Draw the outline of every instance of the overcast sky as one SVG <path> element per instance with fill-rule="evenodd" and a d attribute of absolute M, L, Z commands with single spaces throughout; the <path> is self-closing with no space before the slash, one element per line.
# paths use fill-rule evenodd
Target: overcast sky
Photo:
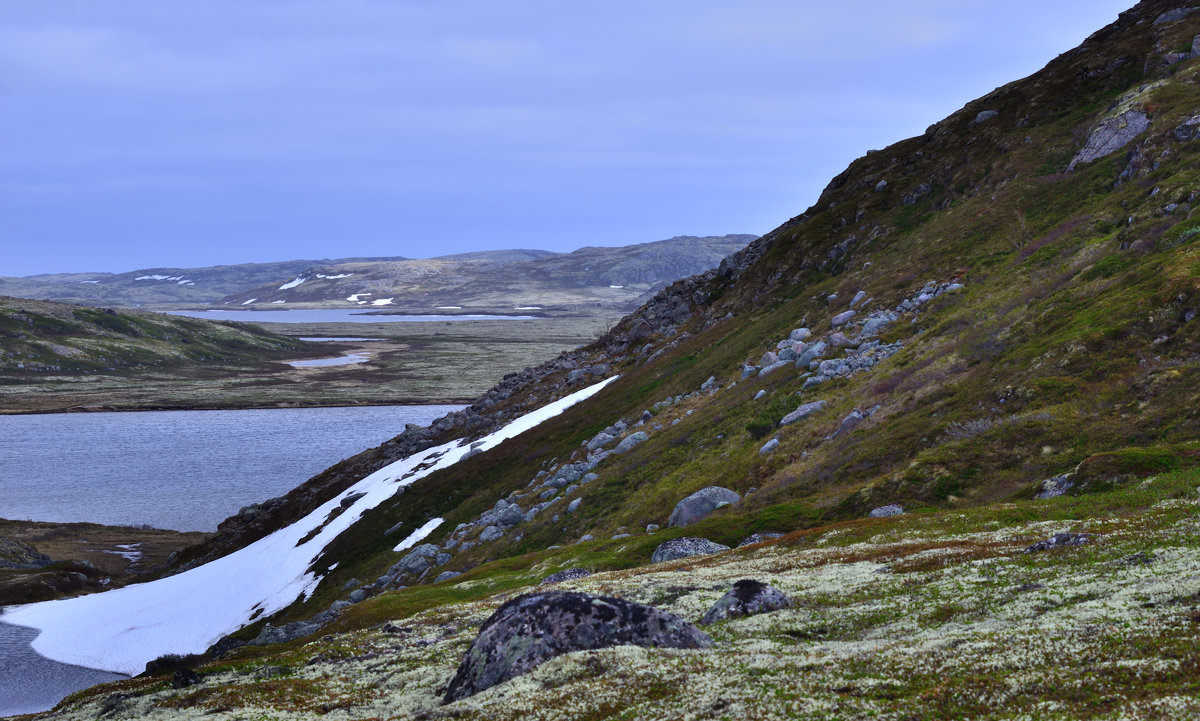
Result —
<path fill-rule="evenodd" d="M 586 245 L 621 245 L 689 234 L 764 233 L 811 205 L 830 178 L 866 151 L 910 136 L 998 86 L 1033 72 L 1110 21 L 1133 0 L 845 0 L 819 3 L 802 0 L 613 0 L 576 2 L 519 0 L 119 0 L 0 0 L 0 275 L 385 255 L 423 257 L 490 248 L 574 249 Z"/>

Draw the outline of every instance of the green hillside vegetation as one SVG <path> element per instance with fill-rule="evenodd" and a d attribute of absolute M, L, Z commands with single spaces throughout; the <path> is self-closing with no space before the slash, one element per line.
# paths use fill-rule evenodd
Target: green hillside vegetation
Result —
<path fill-rule="evenodd" d="M 401 498 L 370 511 L 330 547 L 316 569 L 328 574 L 313 596 L 270 619 L 272 625 L 307 618 L 345 596 L 349 581 L 377 578 L 399 559 L 386 529 L 446 519 L 428 541 L 471 540 L 438 570 L 465 574 L 434 585 L 431 574 L 356 604 L 323 633 L 278 647 L 249 647 L 215 661 L 218 675 L 201 690 L 157 693 L 128 707 L 146 715 L 167 708 L 352 717 L 581 718 L 1179 718 L 1197 714 L 1197 490 L 1200 461 L 1200 57 L 1191 57 L 1200 19 L 1176 2 L 1147 0 L 1038 73 L 972 102 L 918 137 L 866 154 L 831 182 L 816 203 L 713 272 L 672 286 L 571 359 L 573 368 L 605 363 L 622 376 L 594 398 L 497 447 L 423 479 Z M 536 672 L 441 709 L 437 703 L 478 623 L 502 602 L 556 570 L 576 566 L 605 573 L 574 583 L 577 587 L 647 602 L 696 620 L 737 578 L 761 578 L 789 592 L 795 608 L 714 627 L 715 652 L 621 648 L 562 656 Z M 492 541 L 479 542 L 474 521 L 504 498 L 526 509 L 538 501 L 537 474 L 586 458 L 584 444 L 620 419 L 649 440 L 596 466 L 597 477 Z M 835 345 L 832 326 L 861 292 L 855 315 L 839 329 L 857 346 L 866 321 L 886 310 L 896 316 L 879 331 L 871 365 L 840 376 L 787 363 L 765 376 L 753 368 L 800 326 Z M 475 404 L 491 418 L 509 418 L 572 391 L 566 366 Z M 670 538 L 694 535 L 732 546 L 758 530 L 790 534 L 769 545 L 649 567 L 653 549 Z M 713 485 L 735 490 L 743 499 L 686 528 L 666 528 L 678 500 Z M 393 459 L 383 446 L 327 471 L 307 487 L 314 503 Z M 1026 545 L 1063 531 L 1094 534 L 1087 546 L 1023 554 Z M 1129 135 L 1124 144 L 1100 158 L 1074 160 L 1109 126 Z M 180 561 L 215 557 L 237 547 L 221 533 Z M 815 400 L 827 404 L 801 421 L 780 427 L 783 416 Z M 900 503 L 904 515 L 867 520 L 871 509 Z M 1065 475 L 1066 495 L 1034 499 Z M 280 524 L 312 506 L 286 505 Z M 847 360 L 844 350 L 832 346 L 820 360 Z M 263 619 L 237 635 L 250 640 L 263 628 Z M 1144 132 L 1125 131 L 1144 115 Z"/>
<path fill-rule="evenodd" d="M 294 353 L 311 349 L 309 344 L 248 326 L 136 311 L 120 311 L 0 296 L 0 372 L 5 375 L 40 374 L 46 372 L 81 373 L 109 370 L 176 366 L 189 363 L 230 362 L 282 357 L 281 352 Z"/>

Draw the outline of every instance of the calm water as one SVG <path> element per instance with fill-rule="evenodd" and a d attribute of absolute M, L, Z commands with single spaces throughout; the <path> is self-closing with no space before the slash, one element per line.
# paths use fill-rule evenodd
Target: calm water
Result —
<path fill-rule="evenodd" d="M 71 693 L 96 684 L 127 678 L 121 675 L 52 661 L 37 654 L 28 644 L 37 636 L 38 631 L 0 622 L 0 716 L 40 712 L 48 709 Z"/>
<path fill-rule="evenodd" d="M 214 531 L 218 523 L 244 506 L 283 494 L 336 462 L 384 442 L 402 432 L 406 423 L 425 424 L 461 406 L 444 405 L 218 411 L 171 411 L 0 416 L 0 518 L 62 522 L 86 521 L 114 525 L 141 525 L 180 530 Z"/>
<path fill-rule="evenodd" d="M 347 322 L 360 323 L 409 322 L 484 320 L 526 320 L 534 317 L 532 316 L 486 315 L 372 315 L 361 309 L 322 309 L 304 310 L 213 310 L 191 311 L 165 311 L 169 314 L 213 320 L 224 320 L 245 322 L 308 323 Z"/>

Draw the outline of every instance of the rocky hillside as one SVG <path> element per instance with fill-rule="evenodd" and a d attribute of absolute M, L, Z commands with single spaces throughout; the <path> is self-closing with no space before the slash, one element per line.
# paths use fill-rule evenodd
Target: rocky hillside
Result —
<path fill-rule="evenodd" d="M 210 650 L 196 689 L 169 693 L 141 679 L 104 703 L 141 717 L 183 707 L 228 715 L 284 710 L 303 715 L 574 718 L 661 717 L 1185 717 L 1196 714 L 1196 495 L 1200 462 L 1200 66 L 1200 10 L 1167 0 L 1146 0 L 1040 71 L 969 104 L 917 137 L 865 155 L 833 180 L 814 205 L 708 272 L 669 285 L 594 344 L 509 376 L 470 407 L 343 462 L 289 493 L 229 519 L 209 542 L 179 554 L 165 574 L 181 574 L 297 522 L 356 514 L 312 563 L 316 590 L 286 609 L 254 621 Z M 556 635 L 519 615 L 532 602 L 560 612 L 562 597 L 501 605 L 550 573 L 575 567 L 595 575 L 572 582 L 612 624 L 595 626 L 638 646 L 576 645 L 568 656 L 550 652 Z M 396 499 L 366 504 L 355 485 L 416 453 L 434 453 L 407 472 L 413 486 Z M 609 384 L 551 419 L 497 444 L 494 434 L 546 404 L 604 380 Z M 610 599 L 647 605 L 696 624 L 728 593 L 705 641 L 675 622 Z M 513 656 L 521 627 L 550 639 Z M 771 594 L 741 580 L 768 582 L 787 602 L 764 607 Z M 95 716 L 99 696 L 77 708 Z M 495 610 L 478 639 L 475 626 Z"/>
<path fill-rule="evenodd" d="M 74 374 L 107 370 L 174 367 L 191 364 L 282 358 L 285 351 L 293 357 L 299 351 L 311 353 L 310 344 L 238 324 L 223 323 L 138 311 L 121 311 L 0 296 L 0 377 L 7 376 L 14 382 L 60 372 Z"/>
<path fill-rule="evenodd" d="M 586 247 L 566 254 L 537 251 L 500 251 L 463 254 L 422 260 L 397 260 L 393 262 L 326 263 L 310 267 L 292 277 L 234 293 L 220 300 L 221 305 L 257 307 L 299 303 L 344 307 L 380 307 L 426 313 L 436 310 L 494 312 L 566 310 L 583 307 L 613 307 L 632 309 L 670 282 L 713 268 L 725 257 L 745 247 L 758 236 L 732 235 L 716 237 L 683 236 L 661 241 L 621 247 Z"/>

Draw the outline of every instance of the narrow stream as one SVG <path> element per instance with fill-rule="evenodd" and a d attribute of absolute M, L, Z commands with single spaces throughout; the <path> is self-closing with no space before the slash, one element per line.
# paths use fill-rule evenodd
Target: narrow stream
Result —
<path fill-rule="evenodd" d="M 39 635 L 37 630 L 20 627 L 0 622 L 0 716 L 34 713 L 48 710 L 69 694 L 96 684 L 128 678 L 122 675 L 53 661 L 38 655 L 29 644 Z"/>

